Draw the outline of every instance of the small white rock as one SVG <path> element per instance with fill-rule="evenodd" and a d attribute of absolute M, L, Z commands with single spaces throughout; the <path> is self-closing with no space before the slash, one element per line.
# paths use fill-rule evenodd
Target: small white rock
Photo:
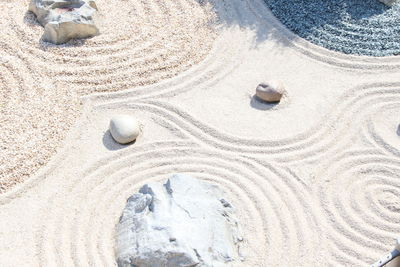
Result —
<path fill-rule="evenodd" d="M 276 81 L 272 80 L 273 81 L 264 82 L 259 84 L 256 89 L 256 96 L 262 100 L 266 101 L 267 102 L 279 102 L 285 92 L 284 86 L 283 85 L 280 81 Z"/>
<path fill-rule="evenodd" d="M 112 136 L 115 141 L 121 144 L 126 144 L 134 141 L 138 136 L 140 132 L 140 126 L 138 121 L 133 117 L 129 115 L 122 114 L 114 116 L 110 121 L 110 124 L 109 129 Z"/>

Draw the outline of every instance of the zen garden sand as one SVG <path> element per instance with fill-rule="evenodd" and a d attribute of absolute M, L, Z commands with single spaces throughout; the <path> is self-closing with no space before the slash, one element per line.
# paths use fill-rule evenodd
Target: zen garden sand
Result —
<path fill-rule="evenodd" d="M 176 173 L 187 174 L 223 188 L 234 207 L 242 229 L 244 260 L 231 266 L 368 266 L 392 249 L 400 230 L 400 73 L 399 20 L 392 19 L 399 14 L 400 4 L 388 8 L 377 1 L 340 0 L 330 15 L 326 8 L 335 6 L 335 1 L 307 1 L 231 0 L 149 0 L 97 1 L 99 36 L 55 45 L 41 40 L 43 29 L 33 14 L 28 12 L 29 0 L 0 1 L 0 210 L 0 266 L 116 266 L 115 243 L 115 228 L 129 197 L 145 184 L 164 180 Z M 129 114 L 140 122 L 140 133 L 134 143 L 122 145 L 114 141 L 109 130 L 110 119 L 119 114 Z M 286 90 L 279 103 L 266 103 L 255 96 L 257 85 L 271 80 L 280 81 Z"/>

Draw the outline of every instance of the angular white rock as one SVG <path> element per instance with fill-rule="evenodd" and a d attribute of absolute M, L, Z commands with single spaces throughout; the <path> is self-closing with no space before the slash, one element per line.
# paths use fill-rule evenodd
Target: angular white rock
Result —
<path fill-rule="evenodd" d="M 39 22 L 44 28 L 43 40 L 46 41 L 57 44 L 65 43 L 74 38 L 83 38 L 92 37 L 99 34 L 99 31 L 94 22 L 94 16 L 97 10 L 97 7 L 94 0 L 31 0 L 29 7 L 29 11 L 33 12 L 36 16 Z"/>
<path fill-rule="evenodd" d="M 397 2 L 399 1 L 397 0 L 378 0 L 388 6 L 392 6 Z"/>
<path fill-rule="evenodd" d="M 391 252 L 387 254 L 379 260 L 370 266 L 371 267 L 384 267 L 382 266 L 389 267 L 400 267 L 400 238 L 397 238 L 396 240 L 395 247 Z"/>
<path fill-rule="evenodd" d="M 140 189 L 138 194 L 132 195 L 129 199 L 117 226 L 116 237 L 116 254 L 118 267 L 187 267 L 191 266 L 202 267 L 215 267 L 230 266 L 235 261 L 241 260 L 240 245 L 242 238 L 239 232 L 238 224 L 233 214 L 234 209 L 223 197 L 223 193 L 217 186 L 198 180 L 186 175 L 174 175 L 164 185 L 160 182 L 147 184 Z"/>
<path fill-rule="evenodd" d="M 273 81 L 264 82 L 259 84 L 256 89 L 256 96 L 262 100 L 266 101 L 267 102 L 279 102 L 284 94 L 285 94 L 285 90 L 283 85 L 280 81 L 276 81 L 272 80 Z"/>
<path fill-rule="evenodd" d="M 122 114 L 113 117 L 110 121 L 109 129 L 111 134 L 111 135 L 115 141 L 121 144 L 126 144 L 134 141 L 138 136 L 140 132 L 140 125 L 138 121 L 133 116 Z"/>

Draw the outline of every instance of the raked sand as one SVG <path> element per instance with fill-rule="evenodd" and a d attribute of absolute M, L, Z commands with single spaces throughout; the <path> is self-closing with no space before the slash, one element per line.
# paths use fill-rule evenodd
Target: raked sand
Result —
<path fill-rule="evenodd" d="M 236 266 L 367 266 L 391 249 L 400 229 L 400 115 L 400 57 L 375 58 L 344 55 L 315 46 L 294 35 L 277 22 L 261 0 L 210 2 L 218 17 L 217 36 L 204 60 L 171 79 L 160 77 L 154 85 L 140 86 L 136 78 L 106 72 L 87 78 L 66 74 L 66 88 L 87 88 L 82 98 L 81 114 L 74 123 L 61 147 L 46 165 L 24 182 L 0 195 L 0 266 L 115 266 L 114 249 L 114 229 L 127 198 L 146 182 L 164 179 L 174 173 L 185 173 L 221 185 L 238 211 L 244 234 L 246 260 Z M 135 115 L 142 122 L 142 133 L 134 145 L 122 146 L 113 142 L 107 129 L 110 117 L 118 112 Z M 258 82 L 270 78 L 283 80 L 289 93 L 278 106 L 259 103 L 253 96 Z M 25 28 L 16 28 L 15 49 L 33 49 L 29 61 L 46 69 L 48 51 L 35 50 L 39 29 L 35 35 Z M 99 36 L 77 47 L 57 48 L 58 53 L 72 53 L 73 49 L 93 49 L 97 42 L 104 42 L 102 49 L 120 45 Z M 148 55 L 143 41 L 137 47 L 127 46 L 116 53 Z M 74 60 L 75 68 L 90 68 L 93 62 L 80 58 Z M 87 81 L 107 79 L 113 82 L 116 75 L 117 93 L 103 81 L 96 84 Z M 187 0 L 175 2 L 182 12 L 197 3 Z M 5 14 L 24 8 L 2 3 Z M 129 72 L 132 66 L 128 64 L 119 71 Z M 158 9 L 154 14 L 164 14 L 172 11 Z M 27 43 L 19 36 L 33 36 Z M 59 54 L 58 61 L 72 57 Z M 27 68 L 26 76 L 38 68 Z M 155 5 L 159 1 L 142 1 Z M 122 35 L 124 28 L 115 28 Z M 17 22 L 0 20 L 4 24 Z M 59 62 L 58 68 L 63 69 L 64 65 Z M 45 71 L 39 69 L 37 75 Z"/>
<path fill-rule="evenodd" d="M 71 42 L 66 45 L 56 46 L 40 41 L 43 30 L 32 13 L 27 12 L 29 1 L 16 1 L 0 2 L 0 38 L 0 133 L 0 193 L 23 181 L 47 163 L 61 145 L 69 128 L 74 124 L 81 110 L 79 97 L 96 92 L 112 92 L 149 84 L 174 76 L 202 60 L 210 49 L 216 33 L 210 26 L 215 17 L 206 4 L 201 5 L 192 0 L 172 1 L 110 1 L 98 0 L 99 12 L 98 25 L 101 30 L 101 35 L 88 40 Z"/>

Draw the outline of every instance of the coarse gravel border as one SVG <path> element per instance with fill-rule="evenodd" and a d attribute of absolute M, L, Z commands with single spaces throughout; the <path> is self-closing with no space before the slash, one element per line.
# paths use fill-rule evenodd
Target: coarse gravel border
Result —
<path fill-rule="evenodd" d="M 331 50 L 347 54 L 359 55 L 377 57 L 400 55 L 400 4 L 396 4 L 392 7 L 388 7 L 377 0 L 329 0 L 325 1 L 309 0 L 293 0 L 289 5 L 286 1 L 280 0 L 264 0 L 267 5 L 275 17 L 290 30 L 301 37 L 315 44 Z"/>

